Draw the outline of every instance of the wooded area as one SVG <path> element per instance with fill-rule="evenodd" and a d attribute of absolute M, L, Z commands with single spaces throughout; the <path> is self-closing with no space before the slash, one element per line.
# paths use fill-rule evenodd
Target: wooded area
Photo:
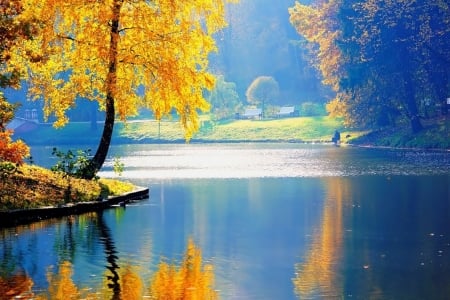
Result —
<path fill-rule="evenodd" d="M 308 40 L 311 51 L 315 54 L 314 63 L 324 77 L 324 83 L 330 85 L 337 94 L 336 98 L 328 104 L 328 109 L 333 115 L 344 116 L 348 124 L 373 127 L 386 126 L 394 126 L 399 122 L 408 120 L 414 133 L 423 129 L 422 120 L 439 114 L 448 115 L 447 99 L 450 95 L 449 90 L 450 62 L 450 11 L 448 3 L 442 0 L 434 1 L 405 0 L 393 1 L 349 1 L 331 0 L 329 1 L 315 1 L 313 5 L 303 5 L 298 3 L 290 9 L 291 21 L 299 33 Z"/>

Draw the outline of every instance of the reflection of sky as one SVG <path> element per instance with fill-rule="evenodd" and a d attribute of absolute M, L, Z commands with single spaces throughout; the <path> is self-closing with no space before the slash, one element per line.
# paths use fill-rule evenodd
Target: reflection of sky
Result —
<path fill-rule="evenodd" d="M 191 234 L 203 250 L 203 257 L 212 262 L 215 268 L 216 280 L 222 299 L 294 299 L 292 280 L 295 264 L 299 259 L 299 252 L 306 248 L 313 228 L 317 223 L 323 196 L 323 187 L 319 181 L 312 179 L 240 179 L 224 180 L 218 179 L 206 180 L 181 180 L 151 185 L 150 203 L 154 203 L 151 218 L 153 220 L 155 252 L 163 251 L 169 253 L 182 250 L 184 246 L 176 241 L 183 241 Z M 160 202 L 161 190 L 164 190 L 164 203 Z M 164 205 L 164 209 L 157 207 Z"/>
<path fill-rule="evenodd" d="M 409 294 L 431 292 L 439 297 L 449 289 L 432 290 L 431 280 L 439 287 L 449 286 L 449 201 L 439 201 L 448 194 L 448 179 L 444 176 L 360 176 L 358 177 L 226 179 L 189 179 L 154 182 L 150 183 L 150 199 L 122 208 L 104 211 L 104 222 L 109 229 L 120 269 L 128 265 L 138 266 L 144 284 L 148 285 L 148 279 L 162 257 L 170 262 L 179 261 L 190 236 L 202 248 L 204 260 L 214 265 L 217 286 L 223 299 L 295 299 L 293 279 L 297 276 L 305 297 L 324 295 L 352 295 L 358 299 L 373 295 L 372 287 L 376 286 L 378 295 L 402 295 L 408 286 Z M 104 280 L 107 263 L 96 219 L 83 216 L 73 218 L 71 231 L 66 218 L 44 225 L 26 226 L 1 232 L 5 238 L 0 244 L 0 255 L 10 246 L 11 261 L 31 276 L 37 289 L 46 286 L 46 269 L 64 259 L 73 258 L 74 282 L 81 287 L 99 288 Z M 434 279 L 432 274 L 442 275 Z M 405 271 L 409 276 L 400 276 Z"/>
<path fill-rule="evenodd" d="M 335 147 L 331 145 L 275 144 L 264 145 L 250 144 L 213 145 L 209 144 L 191 145 L 179 144 L 181 145 L 141 145 L 112 147 L 110 157 L 118 156 L 125 166 L 123 177 L 134 179 L 143 178 L 166 179 L 189 178 L 251 178 L 274 177 L 318 177 L 368 175 L 405 175 L 446 174 L 450 168 L 450 153 L 440 152 L 395 151 L 346 147 Z M 100 175 L 107 177 L 115 177 L 112 168 L 112 160 L 108 160 Z"/>

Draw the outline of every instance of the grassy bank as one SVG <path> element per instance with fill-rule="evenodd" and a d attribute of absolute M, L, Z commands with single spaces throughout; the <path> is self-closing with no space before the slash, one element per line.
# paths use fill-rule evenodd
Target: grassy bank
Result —
<path fill-rule="evenodd" d="M 355 130 L 345 128 L 341 120 L 328 117 L 304 117 L 264 120 L 232 120 L 224 122 L 216 122 L 209 120 L 208 116 L 202 116 L 200 129 L 192 138 L 191 142 L 264 142 L 268 141 L 277 142 L 329 142 L 335 129 L 340 130 L 342 141 L 357 144 L 394 147 L 423 148 L 427 149 L 431 148 L 450 149 L 450 122 L 448 118 L 441 118 L 424 121 L 424 130 L 417 134 L 412 134 L 408 124 L 400 125 L 394 128 L 372 131 Z M 139 143 L 185 143 L 184 131 L 177 120 L 165 120 L 160 122 L 153 120 L 141 120 L 124 123 L 116 122 L 112 144 Z M 98 124 L 97 130 L 92 130 L 90 123 L 69 123 L 65 128 L 55 129 L 48 125 L 42 125 L 33 131 L 15 135 L 30 145 L 89 145 L 92 149 L 98 145 L 102 130 L 102 124 Z"/>
<path fill-rule="evenodd" d="M 212 122 L 206 118 L 202 120 L 202 125 L 198 133 L 194 135 L 192 142 L 263 142 L 267 141 L 276 142 L 329 142 L 335 129 L 340 130 L 343 141 L 359 145 L 432 149 L 450 149 L 450 120 L 446 118 L 440 118 L 424 122 L 425 129 L 417 134 L 412 134 L 410 128 L 407 124 L 393 128 L 369 132 L 346 130 L 340 120 L 327 117 L 302 117 L 272 120 L 235 120 L 227 122 Z M 1 174 L 0 189 L 0 210 L 53 206 L 73 201 L 91 201 L 96 199 L 100 196 L 115 195 L 131 191 L 134 187 L 130 184 L 112 180 L 86 181 L 78 179 L 70 179 L 70 190 L 68 179 L 60 174 L 35 166 L 23 165 L 15 174 Z M 183 131 L 177 121 L 136 121 L 127 123 L 117 123 L 112 144 L 129 143 L 166 143 L 185 142 Z M 100 137 L 102 128 L 100 123 L 97 130 L 92 130 L 89 123 L 71 123 L 61 129 L 56 129 L 46 125 L 39 126 L 37 130 L 16 136 L 23 139 L 30 145 L 97 145 Z"/>
<path fill-rule="evenodd" d="M 56 206 L 70 202 L 78 202 L 93 201 L 101 197 L 106 197 L 112 195 L 118 195 L 131 191 L 135 188 L 132 184 L 109 179 L 89 180 L 85 180 L 73 178 L 68 179 L 61 174 L 37 166 L 21 165 L 16 172 L 9 174 L 2 174 L 0 184 L 0 211 L 19 209 L 24 209 L 51 206 Z"/>
<path fill-rule="evenodd" d="M 411 131 L 409 124 L 404 124 L 394 128 L 385 128 L 387 129 L 373 131 L 358 137 L 351 141 L 352 143 L 362 145 L 377 146 L 399 148 L 409 148 L 432 149 L 450 149 L 450 119 L 441 117 L 431 120 L 427 120 L 423 122 L 424 128 L 422 131 L 414 134 Z"/>
<path fill-rule="evenodd" d="M 291 141 L 305 142 L 316 141 L 329 141 L 335 129 L 339 129 L 342 133 L 342 137 L 349 135 L 353 137 L 361 135 L 363 132 L 346 130 L 343 125 L 341 120 L 327 117 L 309 117 L 263 120 L 233 120 L 225 122 L 213 122 L 206 117 L 202 117 L 200 130 L 192 137 L 192 142 L 243 142 L 276 141 L 284 142 Z M 125 123 L 120 122 L 116 123 L 113 138 L 113 144 L 128 143 L 164 143 L 185 142 L 184 132 L 178 121 L 165 120 L 160 122 L 153 120 L 133 121 Z M 89 123 L 70 123 L 62 129 L 56 129 L 48 125 L 42 125 L 37 129 L 30 132 L 17 134 L 16 137 L 22 139 L 30 145 L 53 145 L 82 144 L 97 145 L 101 135 L 102 125 L 99 124 L 97 130 L 92 130 Z"/>

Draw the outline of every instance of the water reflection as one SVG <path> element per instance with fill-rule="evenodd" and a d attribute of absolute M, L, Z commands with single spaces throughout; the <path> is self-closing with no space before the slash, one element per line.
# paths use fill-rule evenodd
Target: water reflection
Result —
<path fill-rule="evenodd" d="M 12 299 L 17 298 L 31 299 L 32 295 L 31 289 L 33 285 L 33 282 L 30 277 L 27 276 L 24 271 L 18 271 L 8 276 L 3 276 L 5 275 L 0 276 L 0 299 Z"/>
<path fill-rule="evenodd" d="M 107 286 L 112 290 L 113 294 L 112 299 L 116 300 L 120 300 L 120 290 L 119 275 L 117 271 L 119 267 L 117 263 L 118 258 L 116 248 L 109 229 L 105 222 L 103 218 L 103 212 L 101 211 L 97 213 L 97 225 L 100 232 L 100 239 L 105 248 L 106 259 L 109 264 L 106 267 L 112 275 L 107 275 L 107 280 L 110 281 Z"/>
<path fill-rule="evenodd" d="M 116 146 L 111 148 L 111 157 L 120 156 L 126 167 L 123 176 L 133 180 L 148 179 L 212 178 L 265 178 L 350 176 L 371 175 L 405 175 L 446 174 L 450 165 L 450 153 L 444 152 L 405 150 L 365 149 L 346 147 L 335 147 L 328 145 L 294 144 L 228 144 L 222 145 L 202 144 L 200 145 L 135 145 L 131 146 L 127 145 Z M 118 176 L 112 171 L 113 159 L 109 159 L 102 170 L 101 175 L 107 177 Z"/>
<path fill-rule="evenodd" d="M 339 178 L 328 178 L 323 180 L 327 188 L 326 199 L 323 208 L 320 225 L 316 229 L 313 234 L 310 248 L 307 253 L 303 262 L 296 265 L 296 275 L 293 281 L 295 289 L 295 293 L 300 299 L 321 298 L 337 298 L 342 296 L 343 289 L 339 269 L 339 261 L 341 261 L 343 253 L 343 206 L 345 199 L 349 199 L 348 194 L 348 180 Z"/>
<path fill-rule="evenodd" d="M 125 209 L 106 210 L 101 217 L 95 214 L 32 224 L 0 231 L 0 275 L 3 279 L 2 286 L 28 286 L 24 274 L 33 280 L 32 292 L 40 295 L 49 292 L 48 278 L 61 278 L 61 271 L 72 280 L 81 297 L 112 299 L 115 293 L 126 299 L 149 297 L 156 294 L 156 290 L 191 293 L 196 271 L 185 267 L 183 253 L 187 239 L 192 236 L 213 264 L 221 297 L 225 299 L 265 299 L 326 298 L 331 297 L 361 299 L 447 299 L 450 294 L 450 175 L 450 153 L 369 150 L 293 144 L 289 145 L 145 145 L 120 146 L 110 155 L 122 157 L 127 166 L 124 179 L 139 185 L 150 187 L 150 199 Z M 202 272 L 213 272 L 203 263 Z M 168 257 L 161 264 L 160 257 Z M 174 268 L 173 261 L 181 262 Z"/>
<path fill-rule="evenodd" d="M 294 289 L 296 296 L 300 299 L 347 298 L 368 299 L 447 299 L 450 294 L 449 276 L 450 266 L 449 254 L 450 250 L 450 217 L 449 176 L 393 176 L 365 176 L 354 178 L 331 178 L 323 179 L 327 191 L 319 223 L 313 233 L 309 243 L 309 248 L 295 266 Z"/>
<path fill-rule="evenodd" d="M 184 299 L 188 300 L 192 299 L 213 300 L 218 298 L 218 293 L 214 287 L 214 269 L 211 264 L 203 262 L 201 249 L 189 238 L 183 260 L 178 264 L 161 261 L 157 269 L 149 279 L 142 278 L 136 266 L 126 265 L 119 271 L 113 243 L 101 216 L 98 217 L 99 228 L 102 232 L 102 236 L 105 240 L 104 244 L 107 255 L 107 259 L 110 264 L 107 268 L 114 276 L 106 276 L 105 285 L 110 289 L 109 293 L 102 292 L 103 288 L 94 285 L 87 287 L 80 287 L 73 281 L 74 269 L 72 263 L 68 261 L 63 261 L 59 263 L 56 269 L 52 266 L 48 267 L 46 276 L 48 283 L 48 288 L 44 291 L 32 291 L 34 281 L 24 272 L 14 272 L 13 274 L 0 276 L 0 299 L 34 299 L 38 300 L 51 299 L 111 299 L 132 300 L 145 298 L 167 300 Z M 148 281 L 148 287 L 144 288 L 144 281 Z"/>

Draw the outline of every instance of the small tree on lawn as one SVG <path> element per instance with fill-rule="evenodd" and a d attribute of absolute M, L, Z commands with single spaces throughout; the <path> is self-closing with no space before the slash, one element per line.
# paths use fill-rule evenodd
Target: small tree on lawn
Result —
<path fill-rule="evenodd" d="M 270 102 L 274 102 L 278 100 L 279 94 L 279 86 L 277 81 L 273 77 L 269 76 L 259 76 L 251 83 L 246 92 L 246 96 L 249 103 L 256 105 L 261 105 L 262 111 L 262 118 L 264 115 L 265 105 Z"/>

